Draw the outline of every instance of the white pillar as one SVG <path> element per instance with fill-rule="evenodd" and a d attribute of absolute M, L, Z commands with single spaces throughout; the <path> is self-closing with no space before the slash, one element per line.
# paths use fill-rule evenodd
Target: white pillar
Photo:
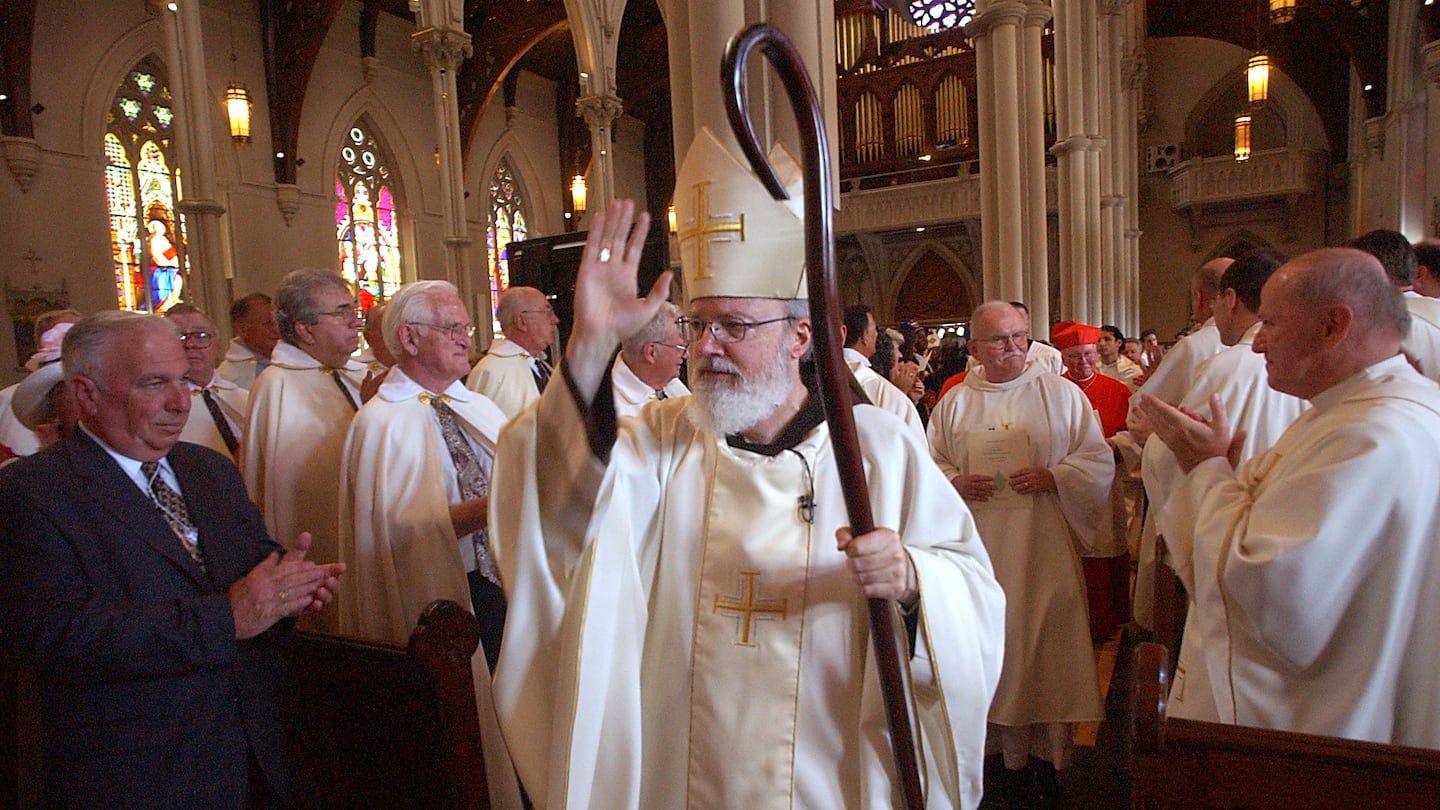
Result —
<path fill-rule="evenodd" d="M 176 167 L 184 178 L 182 199 L 177 201 L 178 213 L 185 217 L 186 231 L 183 250 L 189 265 L 192 299 L 218 323 L 229 323 L 223 316 L 229 305 L 220 217 L 225 210 L 217 201 L 211 114 L 200 17 L 200 4 L 191 0 L 180 0 L 171 11 L 169 3 L 152 0 L 147 6 L 160 20 L 166 56 L 171 75 L 170 88 L 177 119 L 175 127 Z"/>
<path fill-rule="evenodd" d="M 1045 161 L 1045 72 L 1041 46 L 1044 26 L 1053 18 L 1051 10 L 1044 0 L 1026 0 L 1027 7 L 1023 35 L 1024 53 L 1021 71 L 1024 102 L 1021 133 L 1023 187 L 1025 198 L 1024 215 L 1023 299 L 1030 306 L 1033 334 L 1048 340 L 1051 317 L 1048 270 L 1048 215 Z"/>
<path fill-rule="evenodd" d="M 456 73 L 461 63 L 472 53 L 471 38 L 464 30 L 462 3 L 457 0 L 423 0 L 417 15 L 417 30 L 412 36 L 412 47 L 421 53 L 431 76 L 436 132 L 440 155 L 439 166 L 445 227 L 446 278 L 457 286 L 479 328 L 482 348 L 489 345 L 492 318 L 486 316 L 492 311 L 488 283 L 477 284 L 469 272 L 469 248 L 472 241 L 468 235 L 458 103 L 456 88 Z"/>
<path fill-rule="evenodd" d="M 1027 151 L 1044 147 L 1035 142 L 1025 119 L 1029 109 L 1022 61 L 1027 53 L 1023 28 L 1031 9 L 1024 0 L 993 0 L 981 7 L 965 31 L 976 43 L 977 77 L 989 75 L 990 81 L 978 83 L 982 149 L 981 219 L 984 298 L 1014 300 L 1026 297 L 1027 246 L 1032 245 L 1026 234 L 1038 212 L 1043 230 L 1043 210 L 1033 211 L 1026 188 Z M 992 146 L 983 146 L 988 138 Z M 1044 320 L 1038 330 L 1044 331 Z"/>
<path fill-rule="evenodd" d="M 610 94 L 584 95 L 576 101 L 577 115 L 583 117 L 589 127 L 591 142 L 591 160 L 587 183 L 587 214 L 592 211 L 604 210 L 615 197 L 612 136 L 614 123 L 623 112 L 623 104 L 619 98 Z"/>

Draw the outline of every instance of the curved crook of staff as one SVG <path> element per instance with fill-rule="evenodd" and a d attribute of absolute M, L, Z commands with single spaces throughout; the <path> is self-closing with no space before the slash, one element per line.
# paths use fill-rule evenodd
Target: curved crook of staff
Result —
<path fill-rule="evenodd" d="M 854 420 L 840 333 L 834 264 L 830 163 L 820 103 L 798 52 L 781 32 L 765 24 L 755 24 L 733 37 L 726 47 L 721 76 L 729 122 L 755 173 L 776 200 L 789 198 L 758 141 L 748 111 L 745 77 L 746 62 L 756 46 L 763 50 L 785 86 L 800 129 L 804 178 L 805 255 L 811 313 L 814 329 L 816 369 L 851 529 L 858 536 L 875 528 Z M 889 600 L 869 599 L 871 635 L 905 807 L 919 810 L 924 804 L 894 625 L 894 608 Z"/>

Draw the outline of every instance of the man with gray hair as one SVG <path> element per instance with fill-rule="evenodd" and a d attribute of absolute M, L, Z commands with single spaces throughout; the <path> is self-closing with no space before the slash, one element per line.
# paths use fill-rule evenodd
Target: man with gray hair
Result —
<path fill-rule="evenodd" d="M 505 598 L 490 548 L 487 512 L 496 441 L 506 418 L 491 401 L 460 384 L 467 371 L 474 325 L 454 285 L 433 279 L 403 285 L 386 304 L 383 340 L 396 361 L 381 385 L 352 420 L 345 443 L 340 490 L 340 558 L 346 565 L 350 586 L 338 604 L 341 634 L 405 645 L 424 608 L 435 599 L 447 599 L 471 607 L 480 624 L 481 645 L 471 665 L 477 675 L 477 700 L 485 743 L 487 778 L 495 807 L 518 806 L 518 801 L 504 801 L 505 791 L 518 798 L 513 774 L 496 724 L 488 676 L 498 656 L 505 619 Z"/>
<path fill-rule="evenodd" d="M 490 398 L 510 420 L 538 400 L 549 381 L 553 370 L 544 355 L 556 341 L 558 320 L 551 304 L 540 290 L 532 287 L 510 287 L 500 296 L 497 306 L 497 317 L 504 337 L 491 345 L 488 351 L 476 364 L 466 380 L 467 388 Z"/>
<path fill-rule="evenodd" d="M 346 433 L 360 400 L 359 384 L 366 370 L 350 358 L 359 343 L 360 315 L 353 290 L 341 276 L 329 270 L 303 269 L 288 273 L 277 292 L 277 320 L 282 340 L 273 351 L 271 365 L 260 374 L 251 392 L 249 420 L 243 435 L 244 477 L 252 498 L 259 506 L 273 536 L 289 536 L 305 530 L 313 534 L 312 557 L 327 563 L 338 559 L 338 500 L 341 461 Z M 312 618 L 314 629 L 334 630 L 335 610 L 327 610 Z"/>
<path fill-rule="evenodd" d="M 0 471 L 0 639 L 39 682 L 45 800 L 53 807 L 200 807 L 289 806 L 293 798 L 279 696 L 287 692 L 282 645 L 295 617 L 328 603 L 344 566 L 318 565 L 306 559 L 310 536 L 299 534 L 288 551 L 271 540 L 231 461 L 208 449 L 178 440 L 193 399 L 184 380 L 187 361 L 174 324 L 155 315 L 110 311 L 77 322 L 64 341 L 64 371 L 80 408 L 80 427 L 57 444 Z"/>
<path fill-rule="evenodd" d="M 1235 470 L 1231 460 L 1241 438 L 1230 429 L 1226 403 L 1213 396 L 1209 423 L 1151 397 L 1143 397 L 1142 408 L 1185 472 L 1165 504 L 1154 504 L 1162 532 L 1193 600 L 1187 631 L 1204 635 L 1204 662 L 1221 722 L 1425 748 L 1440 748 L 1440 716 L 1434 698 L 1440 691 L 1440 511 L 1432 494 L 1440 488 L 1440 389 L 1416 373 L 1399 351 L 1411 317 L 1376 259 L 1356 249 L 1315 250 L 1280 267 L 1263 286 L 1254 351 L 1264 355 L 1270 387 L 1312 404 L 1271 446 Z"/>
<path fill-rule="evenodd" d="M 214 365 L 219 345 L 216 325 L 203 311 L 191 304 L 181 303 L 170 307 L 164 314 L 178 327 L 189 366 L 185 378 L 195 401 L 181 439 L 208 447 L 239 461 L 240 437 L 248 420 L 249 392 L 218 374 Z"/>
<path fill-rule="evenodd" d="M 690 395 L 689 389 L 678 378 L 689 348 L 677 322 L 680 317 L 679 307 L 667 301 L 663 303 L 654 318 L 636 333 L 622 341 L 621 350 L 611 370 L 617 416 L 634 416 L 649 402 Z"/>
<path fill-rule="evenodd" d="M 1212 300 L 1222 292 L 1221 276 L 1234 260 L 1228 257 L 1220 257 L 1206 262 L 1192 275 L 1190 288 L 1192 320 L 1202 325 L 1183 338 L 1164 354 L 1163 362 L 1151 366 L 1144 384 L 1130 399 L 1130 424 L 1133 429 L 1139 424 L 1136 407 L 1143 392 L 1169 403 L 1178 403 L 1189 390 L 1199 366 L 1224 348 L 1213 315 Z"/>
<path fill-rule="evenodd" d="M 232 329 L 235 334 L 217 371 L 220 376 L 247 390 L 253 387 L 258 375 L 269 365 L 272 352 L 279 340 L 279 333 L 272 299 L 263 292 L 255 292 L 236 300 L 230 307 L 229 314 Z"/>

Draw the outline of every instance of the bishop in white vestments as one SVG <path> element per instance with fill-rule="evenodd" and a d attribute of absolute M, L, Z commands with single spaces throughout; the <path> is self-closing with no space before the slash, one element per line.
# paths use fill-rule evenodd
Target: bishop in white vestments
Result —
<path fill-rule="evenodd" d="M 631 232 L 633 203 L 617 201 L 592 224 L 577 282 L 575 325 L 556 384 L 501 435 L 490 527 L 511 610 L 496 681 L 496 702 L 516 766 L 536 807 L 889 808 L 899 796 L 868 628 L 867 596 L 913 614 L 915 646 L 898 639 L 921 740 L 923 778 L 933 807 L 975 807 L 979 802 L 984 715 L 998 675 L 1003 599 L 966 507 L 897 419 L 868 405 L 854 408 L 877 527 L 856 538 L 849 533 L 829 435 L 816 398 L 801 379 L 800 359 L 811 346 L 799 214 L 771 197 L 708 130 L 701 131 L 679 174 L 678 209 L 686 283 L 692 397 L 650 404 L 634 419 L 616 420 L 605 372 L 618 341 L 651 318 L 667 292 L 667 273 L 643 300 L 635 298 L 638 261 L 649 219 L 643 213 Z M 701 228 L 747 215 L 745 237 L 702 235 Z"/>
<path fill-rule="evenodd" d="M 1309 401 L 1312 407 L 1286 430 L 1273 447 L 1234 469 L 1227 455 L 1234 443 L 1223 407 L 1206 424 L 1150 397 L 1143 404 L 1156 432 L 1174 452 L 1185 474 L 1161 511 L 1160 527 L 1181 570 L 1191 570 L 1194 621 L 1186 628 L 1204 635 L 1204 662 L 1221 722 L 1440 749 L 1440 544 L 1440 512 L 1434 498 L 1414 494 L 1440 491 L 1440 388 L 1417 373 L 1399 353 L 1410 315 L 1376 260 L 1353 249 L 1326 249 L 1303 255 L 1279 269 L 1264 286 L 1255 349 L 1264 355 L 1271 387 Z"/>

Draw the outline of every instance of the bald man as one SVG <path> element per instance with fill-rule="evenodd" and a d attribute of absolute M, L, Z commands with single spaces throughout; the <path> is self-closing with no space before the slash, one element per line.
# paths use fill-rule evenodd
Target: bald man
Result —
<path fill-rule="evenodd" d="M 1143 397 L 1141 407 L 1186 473 L 1160 510 L 1160 527 L 1194 600 L 1195 628 L 1204 634 L 1204 659 L 1221 722 L 1428 748 L 1440 748 L 1440 667 L 1440 515 L 1434 498 L 1415 495 L 1440 491 L 1440 389 L 1417 373 L 1400 353 L 1410 326 L 1409 312 L 1377 260 L 1356 249 L 1312 251 L 1281 267 L 1263 286 L 1254 351 L 1264 355 L 1271 388 L 1309 401 L 1312 407 L 1283 433 L 1274 446 L 1234 470 L 1229 459 L 1241 440 L 1230 430 L 1226 404 L 1214 396 L 1210 423 L 1201 422 L 1153 397 Z"/>
<path fill-rule="evenodd" d="M 1149 394 L 1168 403 L 1178 403 L 1189 390 L 1200 365 L 1218 353 L 1223 347 L 1212 309 L 1213 300 L 1221 293 L 1221 276 L 1234 260 L 1226 256 L 1206 262 L 1193 275 L 1191 281 L 1191 303 L 1192 319 L 1201 325 L 1164 354 L 1164 362 L 1152 366 L 1142 388 L 1131 397 L 1132 425 L 1136 406 L 1142 393 Z"/>

